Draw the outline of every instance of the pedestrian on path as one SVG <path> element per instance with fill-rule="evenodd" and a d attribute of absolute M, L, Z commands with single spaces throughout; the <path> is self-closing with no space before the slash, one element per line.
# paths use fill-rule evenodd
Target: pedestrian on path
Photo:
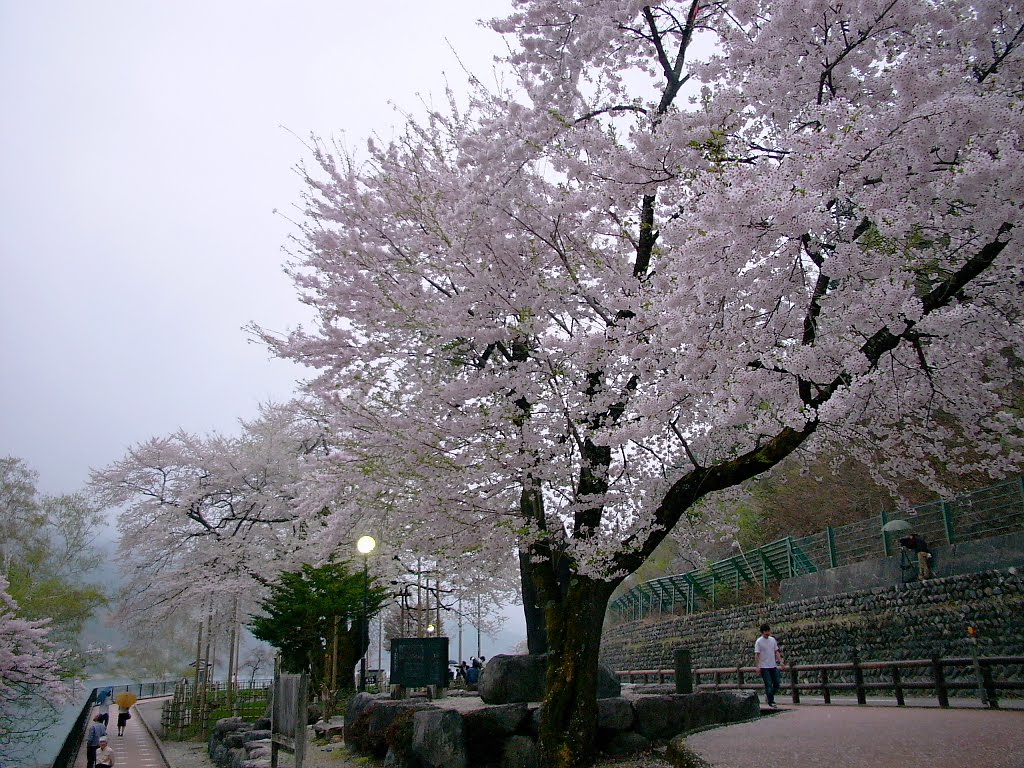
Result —
<path fill-rule="evenodd" d="M 98 714 L 93 717 L 93 722 L 89 727 L 86 734 L 86 768 L 95 768 L 98 750 L 100 746 L 101 739 L 105 739 L 106 735 L 106 728 L 102 720 L 102 715 Z"/>
<path fill-rule="evenodd" d="M 109 727 L 109 707 L 112 701 L 112 688 L 106 687 L 99 690 L 96 703 L 104 725 L 105 727 Z"/>
<path fill-rule="evenodd" d="M 114 768 L 115 764 L 115 756 L 109 744 L 107 735 L 100 738 L 99 748 L 96 754 L 96 768 Z"/>
<path fill-rule="evenodd" d="M 754 646 L 755 663 L 759 670 L 765 685 L 766 699 L 769 707 L 776 708 L 775 695 L 781 687 L 781 675 L 780 668 L 784 663 L 777 641 L 772 635 L 770 625 L 766 623 L 760 626 L 761 635 L 756 640 Z"/>
<path fill-rule="evenodd" d="M 133 693 L 126 691 L 117 696 L 116 701 L 118 708 L 117 728 L 118 732 L 118 736 L 123 736 L 127 721 L 131 718 L 130 707 L 137 701 L 137 697 Z"/>
<path fill-rule="evenodd" d="M 124 736 L 124 730 L 128 720 L 131 716 L 129 708 L 119 704 L 119 709 L 117 721 L 117 736 Z"/>

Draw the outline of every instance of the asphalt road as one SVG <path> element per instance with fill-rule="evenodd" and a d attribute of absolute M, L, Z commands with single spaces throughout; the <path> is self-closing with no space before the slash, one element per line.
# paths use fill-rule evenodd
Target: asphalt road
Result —
<path fill-rule="evenodd" d="M 800 706 L 783 708 L 779 713 L 750 722 L 706 731 L 686 738 L 686 746 L 714 768 L 915 768 L 1024 768 L 1024 710 L 999 710 L 834 706 Z"/>

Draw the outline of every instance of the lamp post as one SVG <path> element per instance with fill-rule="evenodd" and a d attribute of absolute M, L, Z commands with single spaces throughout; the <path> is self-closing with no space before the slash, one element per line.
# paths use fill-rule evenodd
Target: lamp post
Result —
<path fill-rule="evenodd" d="M 364 557 L 364 584 L 360 639 L 360 647 L 361 651 L 359 691 L 362 692 L 366 690 L 366 659 L 368 644 L 368 556 L 376 548 L 376 541 L 372 536 L 364 535 L 358 539 L 356 545 L 357 549 Z"/>

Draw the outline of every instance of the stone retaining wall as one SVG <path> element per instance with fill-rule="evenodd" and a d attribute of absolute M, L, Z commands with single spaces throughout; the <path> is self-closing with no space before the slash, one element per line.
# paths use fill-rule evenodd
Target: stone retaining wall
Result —
<path fill-rule="evenodd" d="M 353 699 L 345 718 L 345 743 L 362 754 L 380 758 L 388 768 L 539 768 L 539 754 L 537 740 L 541 711 L 538 705 L 524 702 L 490 705 L 481 702 L 474 707 L 460 710 L 445 707 L 445 701 L 392 700 L 362 692 Z M 599 699 L 597 748 L 607 756 L 623 756 L 645 751 L 681 735 L 710 726 L 749 720 L 761 715 L 757 695 L 751 692 L 704 692 L 682 695 L 669 694 Z"/>
<path fill-rule="evenodd" d="M 980 632 L 979 651 L 983 656 L 1024 655 L 1024 574 L 1008 569 L 935 579 L 781 603 L 764 603 L 683 616 L 652 617 L 605 628 L 601 660 L 613 670 L 672 669 L 674 648 L 690 649 L 693 668 L 753 665 L 753 643 L 763 622 L 771 623 L 788 664 L 848 663 L 855 648 L 861 661 L 966 656 L 972 653 L 966 628 L 973 624 Z"/>

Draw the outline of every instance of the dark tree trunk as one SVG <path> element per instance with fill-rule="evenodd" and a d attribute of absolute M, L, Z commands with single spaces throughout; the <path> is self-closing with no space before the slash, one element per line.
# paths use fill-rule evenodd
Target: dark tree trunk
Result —
<path fill-rule="evenodd" d="M 546 607 L 547 632 L 550 643 L 545 696 L 540 727 L 540 746 L 542 765 L 546 768 L 581 768 L 592 764 L 596 756 L 598 664 L 603 621 L 608 601 L 615 586 L 614 582 L 598 581 L 575 575 L 564 592 L 561 600 L 549 601 Z"/>
<path fill-rule="evenodd" d="M 529 655 L 538 655 L 547 653 L 548 649 L 547 634 L 545 623 L 545 614 L 540 595 L 533 578 L 529 562 L 530 554 L 521 548 L 519 552 L 519 561 L 523 604 L 527 635 L 527 646 Z"/>

